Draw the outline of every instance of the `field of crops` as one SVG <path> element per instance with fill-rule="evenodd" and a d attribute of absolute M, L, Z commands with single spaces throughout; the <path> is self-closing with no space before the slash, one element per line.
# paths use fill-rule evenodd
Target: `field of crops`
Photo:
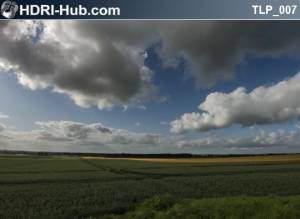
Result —
<path fill-rule="evenodd" d="M 254 219 L 300 219 L 300 196 L 278 197 L 237 197 L 215 198 L 192 199 L 176 200 L 170 196 L 156 196 L 146 200 L 137 206 L 135 210 L 122 215 L 108 215 L 103 218 L 108 219 L 183 219 L 245 219 L 249 218 Z"/>
<path fill-rule="evenodd" d="M 0 156 L 0 218 L 86 218 L 93 217 L 100 218 L 104 215 L 113 214 L 122 214 L 132 210 L 143 201 L 157 195 L 170 195 L 175 199 L 195 199 L 219 197 L 248 196 L 267 196 L 274 195 L 281 196 L 300 195 L 300 161 L 296 159 L 271 161 L 219 162 L 153 162 L 119 159 L 97 159 L 73 157 L 35 156 Z"/>

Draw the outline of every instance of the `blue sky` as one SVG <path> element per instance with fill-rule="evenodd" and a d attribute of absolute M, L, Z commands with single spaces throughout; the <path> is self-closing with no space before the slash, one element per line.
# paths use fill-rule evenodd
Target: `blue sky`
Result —
<path fill-rule="evenodd" d="M 159 146 L 152 151 L 164 152 L 173 151 L 170 146 L 184 141 L 188 146 L 192 142 L 207 138 L 217 138 L 216 143 L 221 139 L 234 138 L 244 139 L 253 138 L 258 135 L 267 137 L 268 133 L 279 133 L 278 129 L 283 130 L 287 133 L 297 132 L 298 116 L 293 115 L 281 121 L 266 122 L 256 125 L 245 125 L 233 119 L 232 123 L 219 126 L 210 125 L 208 130 L 200 125 L 198 128 L 185 130 L 181 133 L 170 132 L 173 120 L 181 120 L 182 115 L 194 112 L 200 113 L 198 107 L 200 103 L 204 103 L 208 95 L 217 92 L 224 94 L 228 94 L 240 87 L 246 88 L 246 94 L 259 86 L 270 87 L 296 76 L 300 69 L 299 57 L 282 49 L 274 52 L 280 55 L 262 55 L 254 53 L 245 53 L 239 61 L 235 61 L 231 70 L 232 78 L 226 80 L 216 77 L 211 86 L 205 87 L 206 80 L 201 81 L 199 87 L 199 79 L 195 79 L 194 74 L 207 74 L 203 69 L 197 68 L 197 72 L 189 72 L 188 67 L 193 65 L 197 57 L 188 58 L 181 56 L 175 65 L 165 65 L 165 61 L 158 50 L 164 42 L 154 40 L 151 44 L 147 44 L 142 47 L 138 45 L 133 49 L 146 52 L 147 56 L 140 64 L 152 72 L 151 85 L 159 90 L 159 98 L 150 98 L 146 101 L 131 105 L 126 109 L 118 103 L 107 109 L 99 109 L 96 104 L 89 103 L 87 107 L 83 107 L 74 100 L 69 92 L 74 92 L 74 88 L 59 87 L 64 92 L 54 92 L 54 86 L 62 86 L 47 79 L 42 79 L 50 84 L 42 88 L 34 89 L 18 80 L 18 68 L 2 69 L 0 73 L 0 113 L 9 115 L 9 119 L 1 119 L 0 121 L 7 129 L 7 136 L 11 136 L 15 131 L 30 136 L 38 131 L 45 132 L 55 139 L 61 139 L 65 135 L 70 136 L 70 133 L 65 133 L 67 129 L 63 123 L 63 133 L 51 133 L 51 128 L 47 122 L 54 121 L 60 124 L 57 129 L 61 129 L 61 121 L 68 121 L 80 124 L 86 130 L 91 130 L 83 125 L 98 123 L 113 130 L 117 129 L 136 136 L 160 135 Z M 197 146 L 177 148 L 176 152 L 201 152 L 201 148 L 211 147 L 207 151 L 213 153 L 227 153 L 214 143 L 210 146 L 199 144 L 198 149 Z M 294 145 L 289 149 L 278 148 L 278 142 L 273 145 L 267 145 L 261 152 L 293 152 L 299 149 Z M 127 146 L 122 148 L 114 142 L 112 143 L 115 153 L 120 148 L 120 152 L 128 151 L 133 152 L 147 151 L 144 146 L 138 147 L 138 142 L 132 140 L 137 146 L 129 150 Z M 33 27 L 37 35 L 33 35 L 30 39 L 34 39 L 33 51 L 38 50 L 34 45 L 40 43 L 40 36 L 47 23 L 43 26 Z M 103 152 L 101 146 L 97 147 L 97 140 L 93 140 L 95 151 Z M 25 73 L 25 66 L 22 73 L 28 76 L 35 82 L 31 72 Z M 247 146 L 247 153 L 257 153 Z M 42 125 L 36 125 L 37 121 L 47 123 Z M 0 55 L 0 61 L 5 59 L 5 55 Z M 85 142 L 75 142 L 79 146 Z M 222 148 L 231 148 L 229 144 Z M 235 153 L 232 148 L 228 153 Z M 236 149 L 238 154 L 242 151 L 240 149 Z M 63 139 L 69 142 L 73 139 Z M 224 73 L 228 71 L 225 66 Z M 167 148 L 160 145 L 164 143 Z M 50 145 L 47 141 L 44 145 Z M 33 150 L 39 150 L 36 146 Z M 92 129 L 91 135 L 95 134 Z M 164 149 L 158 150 L 160 146 Z M 86 150 L 81 148 L 80 152 Z"/>

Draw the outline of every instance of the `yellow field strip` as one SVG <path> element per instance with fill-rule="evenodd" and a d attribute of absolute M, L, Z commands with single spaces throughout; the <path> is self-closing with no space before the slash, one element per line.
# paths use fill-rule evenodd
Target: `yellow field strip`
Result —
<path fill-rule="evenodd" d="M 296 155 L 276 155 L 256 156 L 234 157 L 227 157 L 205 158 L 118 158 L 96 157 L 84 157 L 82 158 L 91 159 L 106 159 L 123 160 L 127 160 L 142 161 L 151 162 L 172 163 L 232 163 L 237 162 L 235 163 L 248 162 L 275 162 L 296 161 L 300 161 L 300 155 L 298 154 Z"/>

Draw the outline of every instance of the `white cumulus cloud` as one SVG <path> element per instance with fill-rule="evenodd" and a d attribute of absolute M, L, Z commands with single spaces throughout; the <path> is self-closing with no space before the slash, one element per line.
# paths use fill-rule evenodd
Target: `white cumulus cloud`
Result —
<path fill-rule="evenodd" d="M 228 127 L 234 124 L 239 124 L 243 126 L 250 126 L 262 124 L 268 124 L 285 122 L 300 117 L 300 100 L 299 96 L 300 92 L 300 72 L 293 77 L 270 86 L 260 86 L 249 92 L 243 87 L 238 88 L 230 93 L 225 93 L 215 92 L 208 95 L 203 103 L 199 105 L 200 112 L 187 113 L 183 114 L 180 118 L 171 122 L 171 132 L 175 133 L 179 133 L 191 130 L 207 131 L 206 130 Z"/>

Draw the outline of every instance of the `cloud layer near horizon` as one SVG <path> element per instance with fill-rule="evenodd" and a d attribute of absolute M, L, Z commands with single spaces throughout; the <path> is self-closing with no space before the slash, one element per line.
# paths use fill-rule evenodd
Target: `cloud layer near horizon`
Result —
<path fill-rule="evenodd" d="M 160 99 L 158 88 L 153 84 L 152 77 L 154 72 L 144 64 L 146 50 L 154 44 L 164 66 L 176 67 L 183 58 L 186 63 L 185 71 L 195 79 L 197 84 L 208 86 L 212 85 L 217 81 L 234 77 L 234 67 L 242 62 L 245 56 L 249 54 L 256 56 L 275 56 L 297 52 L 300 40 L 300 29 L 297 22 L 262 21 L 258 22 L 252 21 L 220 21 L 150 22 L 133 21 L 119 22 L 57 21 L 0 21 L 0 69 L 13 72 L 17 75 L 19 83 L 31 89 L 42 89 L 48 87 L 56 91 L 67 95 L 74 100 L 77 105 L 84 107 L 97 106 L 101 109 L 108 108 L 118 105 L 139 105 L 146 101 Z"/>
<path fill-rule="evenodd" d="M 34 138 L 38 140 L 50 142 L 72 142 L 76 144 L 76 142 L 83 142 L 97 146 L 113 146 L 117 147 L 121 146 L 138 147 L 152 146 L 156 146 L 159 141 L 160 136 L 156 134 L 140 133 L 136 133 L 132 132 L 122 129 L 117 129 L 106 127 L 100 123 L 95 123 L 89 124 L 70 121 L 48 121 L 44 122 L 34 122 L 40 128 L 31 132 L 35 136 Z"/>
<path fill-rule="evenodd" d="M 89 124 L 70 121 L 48 121 L 44 122 L 36 122 L 37 129 L 29 131 L 20 131 L 2 126 L 0 124 L 0 140 L 2 149 L 47 151 L 70 151 L 117 153 L 171 153 L 196 153 L 200 151 L 207 150 L 231 153 L 235 152 L 239 152 L 247 150 L 253 153 L 274 149 L 279 150 L 297 150 L 300 142 L 300 129 L 296 125 L 293 130 L 287 131 L 283 130 L 279 130 L 268 132 L 260 129 L 251 131 L 247 136 L 239 137 L 230 136 L 222 137 L 211 135 L 194 138 L 190 138 L 174 136 L 166 136 L 157 134 L 141 133 L 132 132 L 122 129 L 116 129 L 107 127 L 100 123 Z"/>
<path fill-rule="evenodd" d="M 202 112 L 187 113 L 183 114 L 180 118 L 171 122 L 171 132 L 176 133 L 180 133 L 191 130 L 207 131 L 208 130 L 228 127 L 237 124 L 244 126 L 248 126 L 286 122 L 290 120 L 298 118 L 300 115 L 300 100 L 299 96 L 300 92 L 300 72 L 293 77 L 271 86 L 260 86 L 248 93 L 245 88 L 240 87 L 229 93 L 225 93 L 215 92 L 208 95 L 203 103 L 199 104 L 199 110 Z"/>

